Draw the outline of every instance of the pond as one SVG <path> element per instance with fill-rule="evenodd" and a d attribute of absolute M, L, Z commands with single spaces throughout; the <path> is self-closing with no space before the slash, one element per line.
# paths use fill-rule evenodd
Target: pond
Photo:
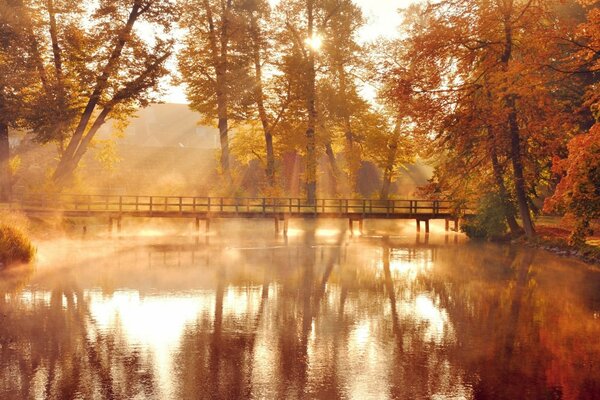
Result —
<path fill-rule="evenodd" d="M 352 236 L 340 228 L 297 225 L 286 239 L 263 232 L 253 234 L 250 226 L 235 234 L 224 228 L 212 236 L 195 238 L 185 235 L 108 238 L 75 238 L 38 242 L 38 260 L 33 266 L 12 268 L 0 274 L 0 399 L 493 399 L 600 399 L 600 272 L 574 260 L 557 257 L 545 252 L 502 245 L 468 243 L 459 233 L 418 235 L 409 230 L 395 235 L 383 230 Z"/>

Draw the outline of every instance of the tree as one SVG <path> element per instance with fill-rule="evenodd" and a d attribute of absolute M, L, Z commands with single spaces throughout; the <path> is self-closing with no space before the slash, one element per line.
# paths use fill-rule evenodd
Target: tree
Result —
<path fill-rule="evenodd" d="M 161 77 L 167 74 L 164 64 L 172 51 L 173 40 L 165 38 L 177 18 L 175 1 L 142 0 L 126 1 L 120 0 L 98 2 L 86 2 L 77 4 L 73 1 L 57 2 L 49 1 L 40 7 L 29 6 L 29 15 L 33 24 L 38 23 L 31 31 L 31 40 L 40 53 L 38 69 L 42 83 L 47 90 L 35 107 L 42 115 L 34 112 L 30 119 L 40 142 L 54 141 L 67 142 L 53 176 L 56 184 L 63 185 L 69 182 L 76 168 L 99 129 L 108 119 L 124 119 L 133 113 L 137 107 L 147 105 L 152 99 Z M 145 23 L 160 32 L 154 36 L 151 45 L 141 37 L 143 33 L 135 29 L 136 23 Z M 60 109 L 60 115 L 72 116 L 73 125 L 69 119 L 43 118 L 44 110 Z M 43 51 L 50 49 L 52 66 L 44 65 Z M 58 13 L 71 14 L 63 19 L 56 19 Z M 48 69 L 54 73 L 52 77 L 45 76 Z M 49 30 L 49 35 L 44 31 L 44 27 Z"/>
<path fill-rule="evenodd" d="M 246 56 L 244 35 L 246 31 L 240 2 L 231 0 L 222 1 L 210 0 L 185 0 L 183 10 L 182 25 L 185 30 L 184 47 L 179 55 L 179 66 L 183 79 L 187 86 L 187 96 L 190 102 L 190 107 L 210 119 L 217 119 L 221 148 L 220 164 L 222 174 L 230 176 L 229 121 L 236 110 L 247 104 L 251 79 L 249 73 L 250 65 Z"/>
<path fill-rule="evenodd" d="M 12 175 L 10 167 L 10 153 L 9 128 L 17 127 L 24 116 L 24 106 L 27 96 L 27 89 L 35 85 L 34 75 L 35 71 L 27 36 L 27 23 L 22 2 L 17 1 L 1 0 L 0 5 L 0 202 L 10 201 L 12 188 Z"/>
<path fill-rule="evenodd" d="M 576 225 L 570 236 L 570 243 L 578 245 L 583 244 L 590 231 L 590 222 L 594 219 L 600 217 L 600 99 L 598 93 L 598 74 L 600 70 L 600 7 L 589 7 L 586 21 L 581 24 L 577 32 L 577 36 L 570 40 L 580 49 L 571 56 L 568 62 L 576 73 L 587 73 L 596 78 L 587 88 L 587 95 L 583 97 L 596 119 L 595 123 L 588 131 L 572 138 L 568 145 L 568 156 L 562 159 L 555 157 L 552 169 L 554 173 L 561 177 L 553 195 L 545 201 L 544 210 L 548 212 L 557 211 L 564 211 L 576 217 Z M 593 6 L 594 2 L 589 2 L 582 0 L 581 4 Z"/>
<path fill-rule="evenodd" d="M 319 82 L 319 93 L 324 110 L 322 119 L 326 125 L 330 125 L 329 131 L 338 131 L 342 133 L 345 164 L 348 184 L 345 190 L 346 194 L 352 194 L 356 188 L 357 176 L 361 163 L 361 157 L 359 143 L 361 134 L 356 129 L 356 120 L 360 118 L 369 107 L 366 101 L 359 96 L 356 78 L 364 63 L 366 52 L 357 42 L 357 33 L 364 24 L 364 20 L 361 9 L 351 1 L 332 2 L 336 9 L 328 23 L 324 28 L 324 37 L 322 52 L 324 56 L 324 64 L 328 72 Z M 329 157 L 335 179 L 339 178 L 337 174 L 337 167 L 331 143 L 338 138 L 330 136 L 326 143 L 326 152 Z"/>
<path fill-rule="evenodd" d="M 555 160 L 553 171 L 562 177 L 552 197 L 547 199 L 544 206 L 545 211 L 550 212 L 557 210 L 564 211 L 575 216 L 576 220 L 576 225 L 569 239 L 571 244 L 583 244 L 590 233 L 590 223 L 593 219 L 600 218 L 600 123 L 596 123 L 588 133 L 575 136 L 568 144 L 569 153 L 568 158 L 561 160 Z"/>
<path fill-rule="evenodd" d="M 278 5 L 278 11 L 281 15 L 282 25 L 279 35 L 279 40 L 282 45 L 285 73 L 296 75 L 292 78 L 298 83 L 297 87 L 304 102 L 305 140 L 305 184 L 306 196 L 310 204 L 314 203 L 317 195 L 317 147 L 316 132 L 318 120 L 317 103 L 317 57 L 323 41 L 320 30 L 330 17 L 326 13 L 321 1 L 313 0 L 300 1 L 296 0 Z"/>
<path fill-rule="evenodd" d="M 568 107 L 553 95 L 560 88 L 557 73 L 546 65 L 561 52 L 552 38 L 559 32 L 560 24 L 549 2 L 532 0 L 526 2 L 491 0 L 470 1 L 460 0 L 445 0 L 414 7 L 407 14 L 409 29 L 407 38 L 401 42 L 406 49 L 404 55 L 405 65 L 394 70 L 396 83 L 392 85 L 392 98 L 404 99 L 407 91 L 412 93 L 410 101 L 410 115 L 417 125 L 416 131 L 433 143 L 430 150 L 446 167 L 437 170 L 464 177 L 472 181 L 474 169 L 485 173 L 484 163 L 494 171 L 480 175 L 478 185 L 482 187 L 489 174 L 500 192 L 504 192 L 505 215 L 512 229 L 516 229 L 516 224 L 511 214 L 511 194 L 503 187 L 507 181 L 513 184 L 512 190 L 526 234 L 531 237 L 534 233 L 530 198 L 536 195 L 537 188 L 552 154 L 564 144 L 567 137 L 564 133 L 575 129 Z M 510 180 L 505 180 L 503 162 L 500 157 L 509 162 L 512 169 Z M 460 170 L 447 168 L 458 163 L 464 166 L 465 175 L 459 175 Z"/>

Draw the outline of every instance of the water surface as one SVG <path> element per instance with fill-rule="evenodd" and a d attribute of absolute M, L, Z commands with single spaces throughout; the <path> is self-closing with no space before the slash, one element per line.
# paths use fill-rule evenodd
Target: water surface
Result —
<path fill-rule="evenodd" d="M 577 262 L 537 251 L 492 245 L 467 243 L 459 235 L 403 236 L 369 235 L 354 237 L 334 229 L 297 230 L 286 240 L 268 234 L 230 237 L 223 232 L 206 240 L 183 237 L 66 240 L 41 243 L 36 266 L 15 268 L 0 274 L 0 399 L 536 399 L 600 399 L 600 273 Z"/>

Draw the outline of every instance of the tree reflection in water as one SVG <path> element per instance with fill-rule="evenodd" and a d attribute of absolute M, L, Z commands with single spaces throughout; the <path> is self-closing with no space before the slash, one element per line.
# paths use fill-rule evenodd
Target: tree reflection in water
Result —
<path fill-rule="evenodd" d="M 210 244 L 118 244 L 112 254 L 70 264 L 43 266 L 36 271 L 4 272 L 0 289 L 0 398 L 102 399 L 139 398 L 212 399 L 251 398 L 354 398 L 593 399 L 599 397 L 600 325 L 600 273 L 544 253 L 491 245 L 455 243 L 444 237 L 426 236 L 409 243 L 404 238 L 348 238 L 342 233 L 323 237 L 310 230 L 286 242 L 237 241 L 235 245 L 213 238 Z"/>

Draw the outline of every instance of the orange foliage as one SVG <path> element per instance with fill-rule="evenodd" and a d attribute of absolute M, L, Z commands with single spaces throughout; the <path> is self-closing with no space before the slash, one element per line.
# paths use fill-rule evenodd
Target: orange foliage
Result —
<path fill-rule="evenodd" d="M 548 212 L 559 210 L 563 210 L 573 214 L 577 219 L 576 227 L 572 233 L 570 240 L 573 243 L 582 243 L 591 232 L 589 228 L 591 219 L 600 217 L 600 123 L 596 123 L 588 133 L 575 136 L 568 144 L 569 154 L 566 159 L 554 159 L 553 172 L 563 176 L 555 191 L 554 195 L 545 201 L 544 210 Z"/>

